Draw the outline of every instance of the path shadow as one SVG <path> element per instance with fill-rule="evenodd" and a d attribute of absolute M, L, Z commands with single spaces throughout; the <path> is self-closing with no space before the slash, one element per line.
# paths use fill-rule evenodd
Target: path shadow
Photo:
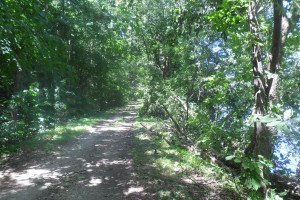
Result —
<path fill-rule="evenodd" d="M 133 121 L 136 116 L 135 105 L 130 105 L 127 109 L 118 111 L 119 113 L 104 121 L 98 125 L 93 127 L 89 132 L 68 143 L 61 146 L 51 155 L 24 155 L 18 159 L 12 161 L 1 167 L 0 176 L 0 199 L 89 199 L 151 199 L 139 182 L 133 168 L 131 151 L 132 141 L 132 125 Z"/>
<path fill-rule="evenodd" d="M 238 200 L 242 199 L 237 192 L 230 188 L 223 187 L 219 185 L 216 178 L 207 179 L 207 177 L 203 177 L 196 172 L 186 171 L 179 171 L 176 173 L 166 173 L 166 169 L 154 163 L 159 159 L 169 160 L 173 163 L 180 163 L 181 161 L 179 156 L 169 151 L 164 151 L 165 147 L 159 146 L 161 145 L 154 141 L 156 136 L 151 136 L 149 132 L 145 128 L 135 129 L 135 136 L 139 135 L 141 133 L 150 137 L 144 137 L 144 139 L 140 139 L 136 136 L 134 148 L 139 150 L 134 153 L 135 161 L 134 165 L 138 175 L 138 179 L 141 180 L 146 193 L 152 194 L 153 199 L 183 199 L 212 200 L 210 199 L 219 200 L 233 200 L 237 199 Z"/>

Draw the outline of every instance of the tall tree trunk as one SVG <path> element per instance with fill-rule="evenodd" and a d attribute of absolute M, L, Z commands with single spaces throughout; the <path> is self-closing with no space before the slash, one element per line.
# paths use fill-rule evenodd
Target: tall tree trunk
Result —
<path fill-rule="evenodd" d="M 16 70 L 16 71 L 14 79 L 14 85 L 13 94 L 15 95 L 19 93 L 21 89 L 22 85 L 22 69 L 18 67 Z M 12 112 L 12 117 L 14 121 L 17 121 L 19 117 L 18 118 L 19 112 L 18 105 Z"/>
<path fill-rule="evenodd" d="M 273 4 L 274 11 L 272 43 L 271 50 L 269 57 L 269 62 L 266 69 L 264 69 L 262 59 L 262 49 L 259 44 L 260 40 L 260 26 L 258 22 L 258 4 L 259 0 L 251 0 L 249 4 L 249 17 L 250 31 L 253 36 L 252 47 L 252 65 L 254 81 L 254 85 L 255 105 L 254 114 L 262 116 L 266 115 L 271 106 L 278 100 L 277 89 L 279 78 L 278 73 L 283 52 L 282 51 L 283 45 L 285 44 L 289 28 L 289 23 L 287 17 L 283 15 L 283 5 L 282 0 L 275 0 Z M 248 153 L 256 157 L 261 155 L 269 159 L 271 158 L 272 150 L 272 134 L 277 132 L 272 128 L 267 128 L 265 124 L 260 122 L 255 122 L 254 127 L 254 132 L 252 142 L 247 150 Z"/>
<path fill-rule="evenodd" d="M 253 37 L 252 44 L 252 65 L 254 81 L 254 87 L 255 103 L 254 114 L 255 114 L 261 117 L 266 115 L 272 106 L 278 99 L 277 88 L 279 80 L 278 71 L 279 71 L 282 54 L 282 49 L 287 37 L 287 34 L 289 29 L 289 25 L 287 17 L 283 15 L 283 5 L 282 0 L 274 0 L 273 5 L 274 9 L 273 28 L 272 42 L 271 51 L 269 55 L 269 62 L 265 70 L 264 68 L 262 60 L 262 47 L 259 45 L 260 41 L 260 25 L 258 21 L 259 0 L 251 0 L 249 4 L 249 10 L 248 14 L 250 27 L 250 31 Z M 258 121 L 254 123 L 254 131 L 251 143 L 245 153 L 255 158 L 261 155 L 266 158 L 271 160 L 273 149 L 273 137 L 276 133 L 276 127 L 268 127 L 263 123 Z M 268 179 L 268 171 L 264 176 Z"/>
<path fill-rule="evenodd" d="M 47 126 L 49 128 L 55 128 L 55 118 L 56 114 L 55 103 L 56 102 L 55 95 L 55 81 L 53 73 L 53 71 L 52 71 L 49 85 L 48 86 L 48 93 L 49 99 L 48 97 L 49 105 L 48 123 Z"/>

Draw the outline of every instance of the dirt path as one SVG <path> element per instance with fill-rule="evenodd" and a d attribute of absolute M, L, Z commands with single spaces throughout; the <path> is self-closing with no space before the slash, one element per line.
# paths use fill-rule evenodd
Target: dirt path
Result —
<path fill-rule="evenodd" d="M 35 199 L 61 199 L 65 200 L 84 199 L 88 200 L 91 199 L 148 199 L 143 187 L 139 185 L 133 169 L 130 151 L 132 142 L 132 128 L 134 120 L 136 116 L 136 107 L 131 105 L 114 116 L 101 123 L 88 133 L 83 135 L 61 147 L 58 151 L 51 155 L 41 155 L 37 154 L 24 156 L 9 163 L 0 170 L 0 199 L 24 199 L 28 200 Z"/>

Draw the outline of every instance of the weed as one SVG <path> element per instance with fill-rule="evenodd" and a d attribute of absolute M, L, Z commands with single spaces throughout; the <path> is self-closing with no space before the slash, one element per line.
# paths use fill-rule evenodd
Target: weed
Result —
<path fill-rule="evenodd" d="M 144 182 L 156 195 L 160 199 L 197 199 L 205 197 L 212 199 L 216 199 L 224 194 L 228 196 L 228 199 L 239 199 L 239 195 L 230 174 L 226 173 L 223 169 L 214 164 L 202 159 L 199 153 L 190 151 L 186 148 L 176 145 L 177 144 L 171 145 L 165 140 L 171 138 L 171 133 L 162 129 L 163 121 L 158 121 L 153 118 L 141 118 L 140 116 L 135 124 L 135 133 L 133 153 L 134 165 L 137 170 L 138 174 Z M 144 127 L 149 127 L 149 130 L 148 130 Z"/>

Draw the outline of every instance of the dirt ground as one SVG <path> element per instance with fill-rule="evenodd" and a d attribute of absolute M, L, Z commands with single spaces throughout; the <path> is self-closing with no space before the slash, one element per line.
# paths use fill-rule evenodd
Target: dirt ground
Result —
<path fill-rule="evenodd" d="M 145 188 L 142 187 L 137 180 L 137 176 L 134 171 L 130 152 L 133 138 L 132 128 L 137 109 L 135 105 L 129 105 L 113 116 L 97 125 L 87 133 L 61 146 L 53 153 L 49 154 L 33 152 L 29 155 L 22 155 L 16 156 L 11 159 L 0 169 L 0 199 L 30 200 L 33 199 L 61 199 L 65 200 L 86 199 L 153 199 L 150 194 L 145 192 Z"/>

